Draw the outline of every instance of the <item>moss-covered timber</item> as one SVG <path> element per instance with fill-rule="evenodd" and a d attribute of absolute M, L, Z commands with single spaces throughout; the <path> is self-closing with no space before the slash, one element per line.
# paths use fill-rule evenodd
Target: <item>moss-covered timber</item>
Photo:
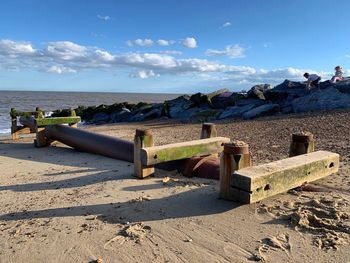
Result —
<path fill-rule="evenodd" d="M 43 126 L 53 125 L 62 124 L 72 124 L 77 123 L 80 121 L 80 117 L 51 117 L 49 118 L 35 118 L 35 123 L 38 127 Z"/>
<path fill-rule="evenodd" d="M 141 160 L 143 165 L 152 165 L 169 161 L 176 160 L 184 159 L 194 157 L 203 156 L 221 152 L 223 148 L 223 144 L 229 142 L 230 140 L 229 138 L 221 137 L 215 137 L 211 138 L 190 141 L 159 146 L 150 147 L 141 149 L 140 153 L 141 155 Z"/>
<path fill-rule="evenodd" d="M 339 155 L 335 153 L 324 151 L 318 151 L 265 164 L 241 169 L 233 173 L 232 178 L 232 190 L 237 192 L 238 201 L 245 203 L 253 203 L 274 195 L 284 192 L 288 190 L 302 185 L 308 182 L 314 181 L 329 175 L 338 171 L 339 167 Z"/>
<path fill-rule="evenodd" d="M 19 111 L 14 108 L 11 108 L 10 115 L 12 119 L 14 119 L 21 116 L 26 117 L 37 116 L 44 117 L 44 111 L 39 108 L 38 109 L 40 110 L 36 111 L 29 111 L 27 112 L 23 111 Z"/>

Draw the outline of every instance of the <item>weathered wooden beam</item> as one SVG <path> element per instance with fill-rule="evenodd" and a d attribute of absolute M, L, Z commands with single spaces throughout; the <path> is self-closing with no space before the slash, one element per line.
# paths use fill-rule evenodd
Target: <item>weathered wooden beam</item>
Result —
<path fill-rule="evenodd" d="M 74 124 L 79 122 L 80 121 L 80 117 L 51 117 L 47 118 L 35 118 L 35 123 L 38 127 L 51 125 L 64 124 Z"/>
<path fill-rule="evenodd" d="M 208 138 L 217 137 L 217 132 L 216 127 L 214 123 L 203 123 L 202 126 L 201 134 L 200 138 L 203 139 Z"/>
<path fill-rule="evenodd" d="M 70 108 L 70 116 L 72 117 L 76 117 L 77 115 L 76 116 L 76 111 L 72 108 Z M 69 123 L 69 126 L 73 128 L 77 128 L 78 126 L 78 124 L 76 123 Z"/>
<path fill-rule="evenodd" d="M 152 165 L 143 165 L 141 161 L 141 154 L 142 148 L 146 147 L 150 147 L 154 145 L 152 131 L 150 130 L 143 130 L 137 129 L 135 134 L 134 141 L 134 175 L 139 178 L 144 178 L 150 176 L 154 174 L 154 166 Z"/>
<path fill-rule="evenodd" d="M 221 152 L 223 148 L 223 144 L 229 142 L 230 140 L 229 138 L 221 137 L 213 137 L 215 138 L 210 138 L 190 141 L 159 146 L 149 147 L 141 149 L 140 153 L 141 155 L 141 161 L 143 165 L 153 165 L 169 161 L 184 159 L 188 158 L 208 155 Z"/>
<path fill-rule="evenodd" d="M 235 192 L 232 191 L 232 176 L 233 172 L 243 168 L 251 166 L 251 157 L 249 151 L 249 145 L 244 142 L 240 141 L 232 141 L 234 142 L 224 144 L 224 149 L 221 155 L 220 162 L 220 198 L 229 200 L 233 200 L 237 199 L 235 196 Z"/>
<path fill-rule="evenodd" d="M 289 157 L 291 157 L 299 155 L 313 152 L 315 149 L 315 141 L 313 136 L 314 135 L 309 132 L 300 132 L 302 133 L 298 133 L 292 134 L 292 139 L 291 144 L 289 150 Z"/>
<path fill-rule="evenodd" d="M 244 168 L 234 172 L 232 175 L 232 191 L 236 192 L 237 200 L 244 203 L 252 203 L 302 185 L 308 182 L 314 181 L 329 175 L 338 171 L 339 167 L 339 155 L 335 153 L 324 151 L 318 151 L 301 155 L 261 165 Z"/>
<path fill-rule="evenodd" d="M 36 111 L 27 111 L 29 112 L 22 111 L 18 111 L 14 108 L 11 108 L 10 115 L 12 119 L 18 117 L 24 116 L 25 117 L 38 116 L 42 116 L 44 115 L 44 111 L 42 109 L 38 108 L 36 108 L 40 110 Z"/>
<path fill-rule="evenodd" d="M 44 147 L 49 145 L 50 144 L 46 137 L 45 132 L 45 127 L 37 127 L 36 130 L 36 139 L 34 141 L 34 146 L 38 148 Z"/>

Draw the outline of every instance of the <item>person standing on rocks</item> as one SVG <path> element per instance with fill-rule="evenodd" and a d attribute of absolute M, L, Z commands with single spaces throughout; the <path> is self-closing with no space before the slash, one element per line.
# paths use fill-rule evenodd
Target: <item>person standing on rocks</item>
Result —
<path fill-rule="evenodd" d="M 321 77 L 316 74 L 310 74 L 307 72 L 302 75 L 306 78 L 307 78 L 306 88 L 309 90 L 312 88 L 317 88 L 318 90 L 319 86 L 319 82 L 321 79 Z"/>

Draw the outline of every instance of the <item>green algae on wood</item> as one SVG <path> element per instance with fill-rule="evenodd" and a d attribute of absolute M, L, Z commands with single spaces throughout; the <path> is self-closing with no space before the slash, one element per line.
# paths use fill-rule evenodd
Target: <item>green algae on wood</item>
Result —
<path fill-rule="evenodd" d="M 221 137 L 215 137 L 211 138 L 190 141 L 186 142 L 176 143 L 166 145 L 143 148 L 140 152 L 143 165 L 153 165 L 158 163 L 195 157 L 208 155 L 221 152 L 223 148 L 223 143 L 227 143 L 231 140 L 229 138 Z"/>
<path fill-rule="evenodd" d="M 35 124 L 38 126 L 44 126 L 62 124 L 72 124 L 77 123 L 81 120 L 80 117 L 52 117 L 48 118 L 35 118 Z"/>
<path fill-rule="evenodd" d="M 339 167 L 339 155 L 335 153 L 324 151 L 319 151 L 301 155 L 257 166 L 248 167 L 237 171 L 232 174 L 232 190 L 237 192 L 238 201 L 245 203 L 251 203 L 256 202 L 268 197 L 284 192 L 288 190 L 319 179 L 329 175 L 338 171 Z"/>

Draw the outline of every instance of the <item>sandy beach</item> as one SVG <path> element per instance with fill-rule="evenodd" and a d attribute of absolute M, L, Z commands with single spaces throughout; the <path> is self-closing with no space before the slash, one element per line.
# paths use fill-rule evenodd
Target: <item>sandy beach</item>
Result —
<path fill-rule="evenodd" d="M 155 177 L 140 180 L 133 177 L 133 164 L 92 154 L 80 152 L 57 142 L 46 148 L 33 148 L 33 134 L 15 141 L 3 137 L 0 142 L 0 262 L 252 262 L 256 261 L 275 262 L 350 262 L 350 110 L 259 118 L 251 121 L 229 120 L 217 122 L 218 135 L 244 141 L 249 144 L 254 165 L 270 162 L 287 157 L 291 133 L 307 130 L 315 135 L 317 149 L 339 153 L 341 157 L 340 172 L 313 183 L 304 189 L 296 189 L 250 205 L 244 205 L 219 199 L 219 181 L 198 178 L 186 178 L 173 171 L 156 170 Z M 133 139 L 136 128 L 152 128 L 156 145 L 198 139 L 202 124 L 184 124 L 167 121 L 153 122 L 80 127 L 94 132 L 106 134 L 129 140 Z"/>

